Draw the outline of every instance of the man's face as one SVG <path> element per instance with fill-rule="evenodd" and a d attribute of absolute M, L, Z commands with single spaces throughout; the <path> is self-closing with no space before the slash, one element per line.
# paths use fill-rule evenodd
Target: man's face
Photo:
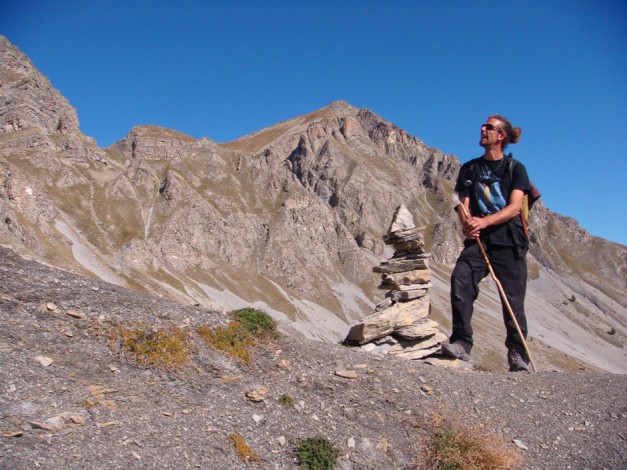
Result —
<path fill-rule="evenodd" d="M 504 135 L 501 129 L 502 124 L 499 120 L 494 118 L 490 118 L 486 123 L 481 126 L 480 135 L 480 140 L 479 145 L 485 148 L 492 146 L 496 146 L 499 142 L 503 140 Z"/>

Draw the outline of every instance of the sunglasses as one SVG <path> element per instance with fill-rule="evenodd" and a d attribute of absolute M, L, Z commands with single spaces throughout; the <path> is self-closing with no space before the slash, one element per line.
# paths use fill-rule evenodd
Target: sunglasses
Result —
<path fill-rule="evenodd" d="M 504 132 L 503 131 L 497 127 L 491 124 L 487 123 L 486 123 L 481 126 L 483 128 L 485 127 L 487 131 L 496 131 L 500 133 Z"/>

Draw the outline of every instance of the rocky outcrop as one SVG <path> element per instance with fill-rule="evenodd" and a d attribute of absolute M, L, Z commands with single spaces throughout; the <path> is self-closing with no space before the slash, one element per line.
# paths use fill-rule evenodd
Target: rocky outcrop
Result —
<path fill-rule="evenodd" d="M 30 61 L 14 46 L 4 37 L 0 35 L 0 55 L 2 63 L 0 70 L 0 90 L 3 101 L 0 111 L 0 133 L 10 133 L 29 128 L 36 127 L 46 135 L 65 134 L 78 131 L 79 127 L 76 111 L 72 108 L 65 98 L 54 89 L 47 78 L 38 73 Z"/>
<path fill-rule="evenodd" d="M 141 160 L 146 159 L 146 160 L 180 162 L 183 156 L 189 153 L 194 147 L 195 139 L 187 135 L 164 128 L 156 126 L 139 126 L 132 129 L 128 136 L 112 146 L 112 149 L 118 150 L 126 157 L 130 159 L 138 165 Z"/>

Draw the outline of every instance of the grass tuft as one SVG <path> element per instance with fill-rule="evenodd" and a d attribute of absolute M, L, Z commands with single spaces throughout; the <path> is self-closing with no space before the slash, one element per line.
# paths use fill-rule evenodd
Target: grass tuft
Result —
<path fill-rule="evenodd" d="M 218 327 L 214 328 L 204 325 L 200 327 L 196 330 L 207 346 L 212 347 L 239 361 L 247 364 L 252 361 L 252 352 L 256 347 L 252 335 L 237 322 L 231 322 L 225 327 Z"/>
<path fill-rule="evenodd" d="M 274 320 L 264 311 L 251 308 L 244 308 L 231 313 L 233 319 L 224 327 L 211 328 L 205 325 L 198 328 L 197 332 L 206 345 L 220 351 L 244 364 L 250 364 L 254 358 L 253 353 L 258 347 L 260 343 L 269 342 L 278 337 Z"/>
<path fill-rule="evenodd" d="M 445 424 L 439 418 L 432 436 L 432 446 L 429 453 L 431 467 L 446 470 L 478 470 L 515 469 L 521 467 L 523 460 L 520 453 L 507 444 L 500 436 L 487 432 L 482 428 L 473 429 L 458 422 Z"/>
<path fill-rule="evenodd" d="M 263 467 L 261 458 L 253 451 L 242 436 L 235 433 L 233 433 L 228 436 L 230 440 L 234 443 L 236 452 L 241 460 L 247 463 L 252 462 L 257 462 Z"/>
<path fill-rule="evenodd" d="M 191 346 L 188 335 L 175 325 L 171 325 L 154 329 L 143 325 L 127 327 L 127 326 L 118 325 L 111 328 L 108 332 L 109 345 L 112 349 L 117 344 L 119 350 L 143 366 L 163 368 L 170 370 L 179 370 L 190 363 L 190 352 Z"/>
<path fill-rule="evenodd" d="M 301 440 L 295 451 L 295 455 L 298 460 L 301 467 L 306 470 L 329 470 L 333 468 L 341 451 L 334 447 L 330 441 L 325 436 L 318 436 Z"/>
<path fill-rule="evenodd" d="M 284 407 L 289 408 L 293 407 L 295 405 L 291 396 L 287 394 L 283 394 L 278 400 L 279 404 Z"/>

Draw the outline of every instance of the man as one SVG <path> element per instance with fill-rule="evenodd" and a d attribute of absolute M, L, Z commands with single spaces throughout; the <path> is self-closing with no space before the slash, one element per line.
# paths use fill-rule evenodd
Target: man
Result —
<path fill-rule="evenodd" d="M 514 128 L 507 119 L 499 115 L 492 115 L 481 127 L 480 144 L 484 149 L 483 156 L 470 161 L 461 167 L 455 190 L 459 193 L 460 201 L 467 209 L 471 216 L 463 223 L 463 230 L 466 240 L 451 277 L 452 333 L 448 344 L 443 344 L 442 354 L 468 361 L 473 344 L 473 331 L 471 325 L 474 303 L 479 293 L 479 282 L 489 274 L 488 267 L 479 249 L 478 240 L 482 243 L 494 271 L 502 286 L 522 333 L 526 337 L 527 327 L 524 309 L 524 300 L 526 291 L 527 269 L 525 257 L 528 249 L 528 240 L 521 221 L 520 212 L 524 195 L 530 191 L 531 185 L 524 165 L 519 162 L 512 162 L 502 152 L 509 144 L 518 142 L 521 132 L 519 127 Z M 508 350 L 509 371 L 528 371 L 529 360 L 524 345 L 524 339 L 520 337 L 503 301 L 503 316 L 507 334 L 505 344 Z M 510 164 L 514 164 L 513 172 L 508 171 Z"/>

